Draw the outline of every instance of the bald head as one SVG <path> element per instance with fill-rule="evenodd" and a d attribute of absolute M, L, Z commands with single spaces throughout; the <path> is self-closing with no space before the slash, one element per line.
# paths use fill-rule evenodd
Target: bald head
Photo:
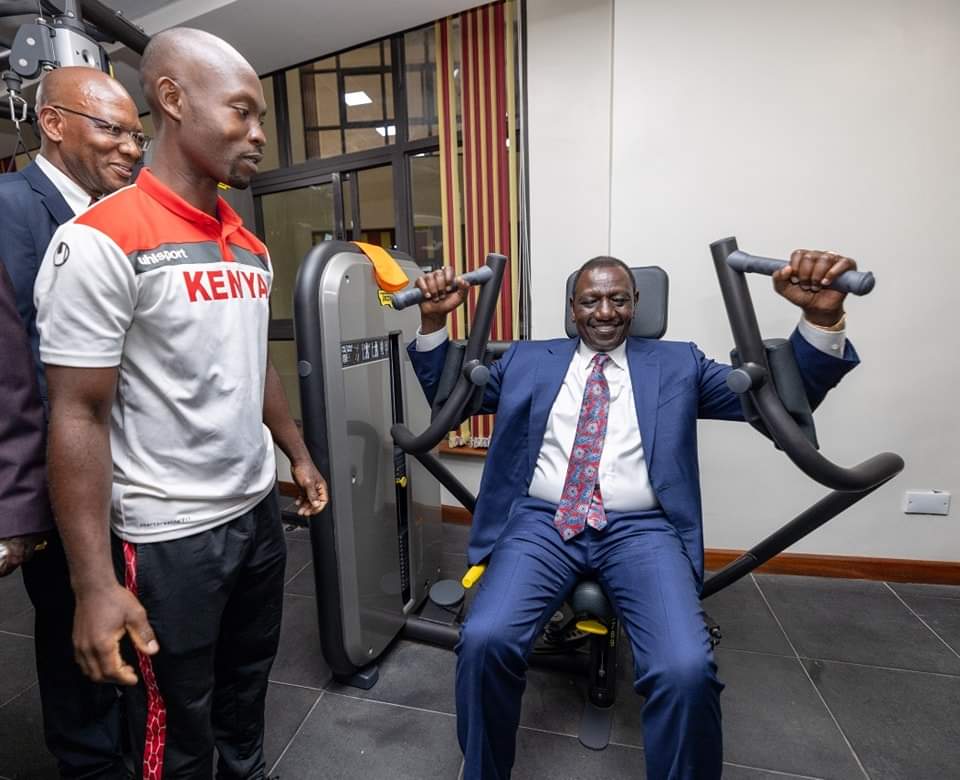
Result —
<path fill-rule="evenodd" d="M 255 71 L 239 52 L 223 40 L 203 31 L 186 28 L 175 28 L 155 35 L 147 46 L 141 61 L 141 82 L 153 115 L 158 138 L 151 168 L 173 181 L 192 181 L 200 191 L 196 199 L 208 209 L 218 181 L 239 188 L 248 186 L 261 158 L 265 139 L 262 126 L 266 108 L 262 87 Z"/>
<path fill-rule="evenodd" d="M 87 67 L 75 66 L 55 69 L 47 73 L 40 82 L 36 95 L 36 109 L 38 113 L 44 106 L 57 105 L 84 106 L 88 109 L 95 109 L 101 101 L 116 102 L 134 104 L 129 95 L 118 81 L 103 71 Z"/>
<path fill-rule="evenodd" d="M 143 54 L 140 67 L 140 82 L 157 126 L 162 123 L 164 113 L 159 95 L 159 85 L 162 79 L 168 78 L 173 80 L 186 90 L 195 93 L 203 90 L 219 79 L 235 79 L 242 76 L 257 76 L 247 60 L 232 46 L 225 41 L 205 31 L 183 27 L 169 29 L 153 36 Z"/>
<path fill-rule="evenodd" d="M 71 178 L 93 197 L 99 197 L 128 184 L 134 165 L 142 154 L 132 134 L 141 134 L 142 130 L 135 103 L 120 83 L 102 71 L 86 67 L 75 66 L 56 69 L 47 73 L 40 82 L 36 97 L 36 113 L 41 136 L 41 154 Z"/>

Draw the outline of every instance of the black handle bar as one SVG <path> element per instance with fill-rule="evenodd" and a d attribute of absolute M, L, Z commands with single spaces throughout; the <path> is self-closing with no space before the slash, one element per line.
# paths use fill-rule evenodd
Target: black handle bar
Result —
<path fill-rule="evenodd" d="M 736 238 L 730 237 L 714 242 L 710 246 L 735 344 L 743 365 L 731 375 L 738 392 L 748 392 L 773 440 L 799 468 L 811 478 L 829 488 L 842 491 L 864 491 L 887 480 L 904 468 L 903 460 L 896 453 L 881 453 L 851 468 L 839 467 L 819 453 L 784 407 L 769 377 L 766 353 L 743 271 L 737 270 L 729 262 L 730 256 L 738 252 Z"/>
<path fill-rule="evenodd" d="M 419 288 L 414 288 L 390 295 L 393 308 L 397 310 L 401 310 L 409 306 L 421 303 L 423 299 L 423 294 Z M 475 270 L 464 274 L 460 278 L 469 285 L 482 285 L 489 281 L 493 275 L 493 270 L 488 266 L 483 266 Z"/>
<path fill-rule="evenodd" d="M 476 386 L 471 379 L 471 371 L 465 371 L 459 378 L 446 402 L 425 431 L 415 436 L 405 425 L 397 424 L 390 429 L 395 444 L 405 451 L 415 455 L 425 453 L 434 448 L 451 429 L 461 421 L 463 413 Z M 490 278 L 481 288 L 463 360 L 464 366 L 468 368 L 482 362 L 498 300 L 507 260 L 505 256 L 497 254 L 487 254 L 485 267 Z"/>
<path fill-rule="evenodd" d="M 735 270 L 744 273 L 758 273 L 770 276 L 790 263 L 783 260 L 751 255 L 736 249 L 727 256 L 727 263 Z M 872 291 L 875 285 L 875 276 L 870 272 L 851 270 L 840 275 L 830 284 L 830 289 L 861 296 L 867 294 Z"/>

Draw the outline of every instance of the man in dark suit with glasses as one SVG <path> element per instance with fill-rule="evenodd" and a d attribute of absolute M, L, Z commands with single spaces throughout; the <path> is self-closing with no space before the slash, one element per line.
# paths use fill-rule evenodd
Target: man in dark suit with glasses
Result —
<path fill-rule="evenodd" d="M 0 401 L 8 428 L 0 454 L 0 474 L 10 475 L 8 495 L 0 495 L 0 577 L 21 566 L 25 586 L 36 611 L 35 648 L 46 744 L 56 758 L 62 777 L 117 778 L 129 776 L 123 761 L 119 694 L 114 686 L 93 683 L 84 676 L 74 660 L 71 638 L 74 604 L 63 547 L 47 512 L 43 469 L 43 443 L 47 402 L 46 382 L 39 354 L 33 291 L 36 274 L 54 231 L 96 200 L 128 184 L 147 143 L 134 103 L 119 82 L 99 70 L 81 67 L 56 69 L 45 76 L 37 92 L 36 111 L 41 140 L 40 154 L 21 171 L 0 176 L 0 212 L 3 216 L 0 251 L 7 315 L 15 309 L 25 334 L 3 339 L 4 349 L 0 356 Z M 23 499 L 23 484 L 27 485 L 30 501 L 7 501 L 16 493 Z M 15 356 L 10 350 L 22 341 L 22 347 Z"/>

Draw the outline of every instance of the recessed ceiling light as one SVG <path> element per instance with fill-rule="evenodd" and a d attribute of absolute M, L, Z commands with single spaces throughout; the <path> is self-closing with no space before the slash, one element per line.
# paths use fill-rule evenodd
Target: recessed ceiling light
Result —
<path fill-rule="evenodd" d="M 379 126 L 375 128 L 377 132 L 383 137 L 396 135 L 396 126 L 391 124 L 387 126 Z"/>
<path fill-rule="evenodd" d="M 349 106 L 355 106 L 369 104 L 373 102 L 369 95 L 364 91 L 356 91 L 352 92 L 346 92 L 344 95 L 344 101 Z"/>

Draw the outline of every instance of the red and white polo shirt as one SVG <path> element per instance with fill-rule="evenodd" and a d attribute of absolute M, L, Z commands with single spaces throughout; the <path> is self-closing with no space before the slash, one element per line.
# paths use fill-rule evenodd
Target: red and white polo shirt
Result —
<path fill-rule="evenodd" d="M 75 367 L 119 367 L 117 392 L 112 411 L 111 440 L 113 463 L 112 527 L 122 539 L 136 543 L 164 541 L 192 535 L 238 517 L 259 502 L 271 489 L 276 476 L 272 437 L 262 421 L 272 269 L 267 250 L 223 199 L 218 202 L 219 221 L 183 200 L 144 169 L 135 183 L 104 199 L 56 231 L 42 263 L 34 289 L 42 361 L 47 364 Z"/>

